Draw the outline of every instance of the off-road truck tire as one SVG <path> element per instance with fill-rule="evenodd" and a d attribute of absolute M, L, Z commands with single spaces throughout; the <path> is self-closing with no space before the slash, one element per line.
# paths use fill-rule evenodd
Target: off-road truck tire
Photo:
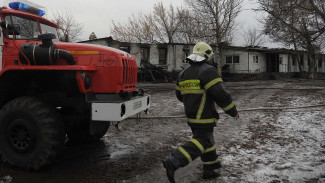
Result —
<path fill-rule="evenodd" d="M 65 139 L 65 135 L 63 123 L 60 122 L 53 107 L 51 107 L 44 102 L 35 97 L 25 96 L 10 101 L 0 110 L 0 152 L 2 161 L 16 167 L 31 170 L 37 170 L 50 163 L 53 159 L 63 148 Z"/>

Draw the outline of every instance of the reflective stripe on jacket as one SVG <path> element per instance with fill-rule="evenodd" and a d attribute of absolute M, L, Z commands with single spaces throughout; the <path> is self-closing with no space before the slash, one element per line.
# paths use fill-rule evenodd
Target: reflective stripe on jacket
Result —
<path fill-rule="evenodd" d="M 219 118 L 219 115 L 216 110 L 215 103 L 220 107 L 228 114 L 233 117 L 235 117 L 237 113 L 236 106 L 232 100 L 230 95 L 225 88 L 222 80 L 218 74 L 216 68 L 204 62 L 202 63 L 194 63 L 189 67 L 183 71 L 179 74 L 178 79 L 176 83 L 176 95 L 178 99 L 184 103 L 185 112 L 190 126 L 199 128 L 215 126 Z"/>

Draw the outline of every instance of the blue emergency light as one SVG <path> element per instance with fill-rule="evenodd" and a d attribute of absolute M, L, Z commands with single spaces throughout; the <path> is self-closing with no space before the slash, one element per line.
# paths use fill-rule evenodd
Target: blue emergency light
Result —
<path fill-rule="evenodd" d="M 41 10 L 36 8 L 20 2 L 11 2 L 13 3 L 9 3 L 9 7 L 13 9 L 19 10 L 27 12 L 41 16 L 45 15 L 45 11 Z"/>

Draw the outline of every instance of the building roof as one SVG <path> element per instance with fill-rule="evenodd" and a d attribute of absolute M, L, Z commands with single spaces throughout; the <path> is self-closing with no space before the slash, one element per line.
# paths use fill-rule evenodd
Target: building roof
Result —
<path fill-rule="evenodd" d="M 303 51 L 301 50 L 295 51 L 294 49 L 278 48 L 272 48 L 257 46 L 229 46 L 228 44 L 224 44 L 223 49 L 228 50 L 236 50 L 241 51 L 256 52 L 271 53 L 280 54 L 284 54 L 302 53 L 307 53 L 307 51 Z M 151 45 L 165 45 L 163 46 L 172 45 L 176 45 L 193 46 L 196 44 L 177 43 L 135 43 L 123 42 L 115 40 L 110 36 L 108 37 L 100 38 L 92 40 L 79 41 L 81 42 L 79 43 L 88 43 L 100 41 L 113 42 L 117 42 L 121 44 L 122 46 L 126 46 L 132 44 L 138 44 L 147 47 Z M 213 45 L 210 46 L 215 47 L 217 46 L 212 44 Z M 325 54 L 320 54 L 323 55 Z"/>

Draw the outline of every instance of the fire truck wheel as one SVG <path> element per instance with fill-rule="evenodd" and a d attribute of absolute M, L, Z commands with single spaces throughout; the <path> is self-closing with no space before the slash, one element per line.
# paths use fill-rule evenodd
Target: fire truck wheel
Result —
<path fill-rule="evenodd" d="M 51 162 L 56 154 L 63 149 L 65 138 L 64 126 L 60 121 L 52 108 L 35 97 L 24 96 L 24 97 L 17 98 L 7 103 L 2 109 L 0 113 L 0 151 L 2 161 L 16 167 L 31 170 L 36 170 Z"/>
<path fill-rule="evenodd" d="M 88 121 L 84 121 L 86 122 L 81 123 L 73 128 L 67 132 L 67 135 L 69 139 L 69 141 L 74 142 L 92 142 L 100 140 L 106 133 L 110 125 L 109 123 L 101 123 L 100 131 L 99 129 L 96 134 L 90 134 L 90 122 Z"/>

